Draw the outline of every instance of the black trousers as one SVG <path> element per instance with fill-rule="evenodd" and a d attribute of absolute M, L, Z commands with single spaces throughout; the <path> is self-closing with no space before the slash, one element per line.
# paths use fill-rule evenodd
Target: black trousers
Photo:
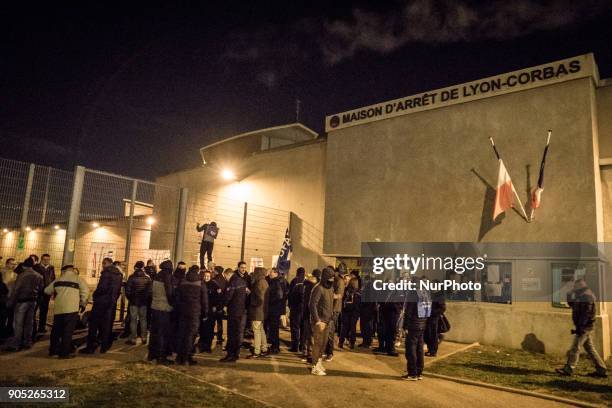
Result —
<path fill-rule="evenodd" d="M 290 322 L 291 344 L 291 348 L 297 351 L 300 347 L 301 330 L 302 322 L 302 311 L 301 307 L 297 308 L 290 309 Z"/>
<path fill-rule="evenodd" d="M 344 310 L 341 315 L 342 322 L 340 327 L 341 331 L 339 338 L 339 342 L 343 344 L 345 340 L 348 340 L 351 345 L 354 345 L 356 341 L 357 323 L 359 319 L 359 315 L 358 311 L 354 311 Z"/>
<path fill-rule="evenodd" d="M 38 328 L 38 332 L 45 332 L 46 328 L 48 313 L 49 308 L 50 296 L 42 295 L 39 300 L 39 315 Z"/>
<path fill-rule="evenodd" d="M 200 321 L 199 330 L 200 339 L 199 340 L 200 347 L 200 351 L 209 350 L 211 349 L 212 342 L 214 335 L 215 318 L 211 316 L 207 319 L 203 321 Z"/>
<path fill-rule="evenodd" d="M 184 361 L 191 357 L 194 343 L 198 328 L 199 316 L 181 316 L 178 326 L 177 345 L 177 359 Z"/>
<path fill-rule="evenodd" d="M 202 240 L 200 250 L 200 267 L 202 268 L 206 267 L 205 266 L 204 258 L 206 254 L 206 259 L 210 262 L 213 260 L 212 255 L 214 246 L 214 242 L 211 242 Z"/>
<path fill-rule="evenodd" d="M 339 321 L 339 317 L 340 313 L 334 311 L 332 318 L 329 323 L 328 328 L 328 341 L 325 348 L 325 354 L 329 355 L 333 355 L 334 348 L 334 344 L 335 336 Z"/>
<path fill-rule="evenodd" d="M 149 359 L 152 360 L 167 357 L 167 347 L 171 337 L 172 326 L 171 323 L 171 312 L 168 312 L 156 310 L 152 310 L 151 315 L 151 323 L 149 347 Z"/>
<path fill-rule="evenodd" d="M 312 333 L 310 320 L 310 316 L 308 312 L 303 313 L 301 323 L 300 339 L 299 348 L 304 352 L 308 352 L 311 350 L 307 350 L 312 347 Z"/>
<path fill-rule="evenodd" d="M 397 333 L 397 325 L 399 317 L 399 313 L 394 309 L 386 309 L 383 314 L 383 328 L 384 346 L 384 350 L 388 352 L 395 352 L 395 340 Z"/>
<path fill-rule="evenodd" d="M 244 330 L 246 322 L 246 314 L 241 316 L 228 316 L 227 339 L 226 349 L 228 356 L 230 356 L 238 358 L 240 353 L 241 344 L 242 344 Z"/>
<path fill-rule="evenodd" d="M 108 350 L 112 344 L 112 327 L 114 319 L 115 309 L 113 305 L 109 306 L 105 306 L 97 305 L 94 303 L 88 327 L 87 348 L 90 350 L 95 350 L 99 344 L 102 350 Z"/>
<path fill-rule="evenodd" d="M 433 316 L 428 318 L 427 325 L 424 334 L 424 340 L 427 345 L 428 352 L 433 355 L 437 354 L 438 347 L 439 343 L 439 324 L 440 316 Z"/>
<path fill-rule="evenodd" d="M 280 326 L 280 315 L 269 315 L 268 320 L 267 318 L 268 324 L 267 326 L 268 330 L 266 334 L 268 342 L 270 343 L 272 348 L 278 350 L 280 347 L 280 340 L 279 336 Z"/>
<path fill-rule="evenodd" d="M 222 312 L 217 312 L 215 315 L 214 320 L 216 323 L 216 336 L 218 341 L 221 342 L 223 341 L 223 312 L 221 311 Z"/>
<path fill-rule="evenodd" d="M 78 312 L 73 313 L 55 314 L 51 331 L 49 351 L 50 355 L 58 354 L 61 358 L 67 356 L 72 352 L 72 338 L 75 327 L 78 320 Z"/>
<path fill-rule="evenodd" d="M 405 352 L 407 363 L 407 371 L 409 376 L 417 376 L 422 374 L 424 366 L 424 330 L 409 330 L 406 335 L 405 344 Z"/>
<path fill-rule="evenodd" d="M 372 344 L 372 340 L 374 332 L 374 316 L 372 312 L 368 310 L 361 309 L 359 316 L 361 333 L 364 345 L 370 346 Z"/>
<path fill-rule="evenodd" d="M 8 325 L 9 321 L 8 316 L 9 309 L 7 308 L 5 304 L 0 304 L 0 338 L 8 338 L 9 336 L 8 329 Z"/>

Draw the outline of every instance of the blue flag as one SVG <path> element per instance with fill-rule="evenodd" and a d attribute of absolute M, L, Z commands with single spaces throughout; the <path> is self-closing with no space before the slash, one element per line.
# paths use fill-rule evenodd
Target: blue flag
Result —
<path fill-rule="evenodd" d="M 284 240 L 281 249 L 277 262 L 277 267 L 279 274 L 284 275 L 288 273 L 290 268 L 290 264 L 289 255 L 292 250 L 291 238 L 290 237 L 289 230 L 287 227 Z"/>

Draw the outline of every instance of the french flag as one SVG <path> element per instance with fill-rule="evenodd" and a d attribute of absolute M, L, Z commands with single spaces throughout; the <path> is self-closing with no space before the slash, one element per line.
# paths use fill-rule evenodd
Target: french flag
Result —
<path fill-rule="evenodd" d="M 515 193 L 513 184 L 509 174 L 501 158 L 499 160 L 499 168 L 494 210 L 493 219 L 494 220 L 501 214 L 514 206 L 514 195 Z"/>

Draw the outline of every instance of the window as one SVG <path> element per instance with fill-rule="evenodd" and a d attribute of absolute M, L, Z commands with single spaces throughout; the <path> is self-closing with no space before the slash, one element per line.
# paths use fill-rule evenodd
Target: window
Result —
<path fill-rule="evenodd" d="M 567 303 L 567 295 L 573 288 L 574 282 L 578 279 L 585 278 L 587 270 L 587 266 L 585 264 L 577 263 L 552 263 L 553 285 L 553 306 L 565 308 L 570 307 Z"/>
<path fill-rule="evenodd" d="M 452 271 L 447 271 L 446 279 L 451 279 L 457 282 L 472 282 L 481 284 L 481 290 L 468 291 L 466 290 L 448 293 L 449 300 L 470 301 L 478 301 L 492 303 L 512 304 L 512 262 L 487 262 L 485 268 L 481 271 L 467 271 L 462 274 L 457 274 Z"/>

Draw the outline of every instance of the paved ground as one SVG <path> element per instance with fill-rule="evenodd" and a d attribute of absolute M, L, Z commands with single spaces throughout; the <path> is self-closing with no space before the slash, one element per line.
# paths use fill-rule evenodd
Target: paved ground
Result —
<path fill-rule="evenodd" d="M 337 351 L 332 362 L 326 364 L 328 375 L 324 377 L 311 376 L 304 363 L 283 347 L 280 355 L 260 360 L 241 359 L 238 363 L 226 364 L 217 361 L 224 353 L 217 348 L 212 354 L 197 354 L 198 366 L 172 368 L 183 372 L 190 381 L 204 380 L 281 407 L 344 407 L 355 405 L 362 407 L 402 406 L 407 407 L 460 407 L 467 406 L 471 408 L 520 406 L 525 407 L 559 407 L 564 405 L 556 402 L 437 379 L 426 377 L 423 381 L 415 382 L 400 381 L 399 377 L 405 369 L 405 358 L 374 355 L 369 351 Z M 127 346 L 122 339 L 116 342 L 111 350 L 104 355 L 83 356 L 70 360 L 51 359 L 47 357 L 48 342 L 43 339 L 30 350 L 18 353 L 0 354 L 0 377 L 31 374 L 96 365 L 109 366 L 144 359 L 146 355 L 146 346 Z M 442 343 L 439 354 L 441 358 L 467 346 L 461 343 Z M 289 334 L 283 331 L 282 335 L 285 339 Z M 248 352 L 244 350 L 242 355 L 246 356 Z"/>

